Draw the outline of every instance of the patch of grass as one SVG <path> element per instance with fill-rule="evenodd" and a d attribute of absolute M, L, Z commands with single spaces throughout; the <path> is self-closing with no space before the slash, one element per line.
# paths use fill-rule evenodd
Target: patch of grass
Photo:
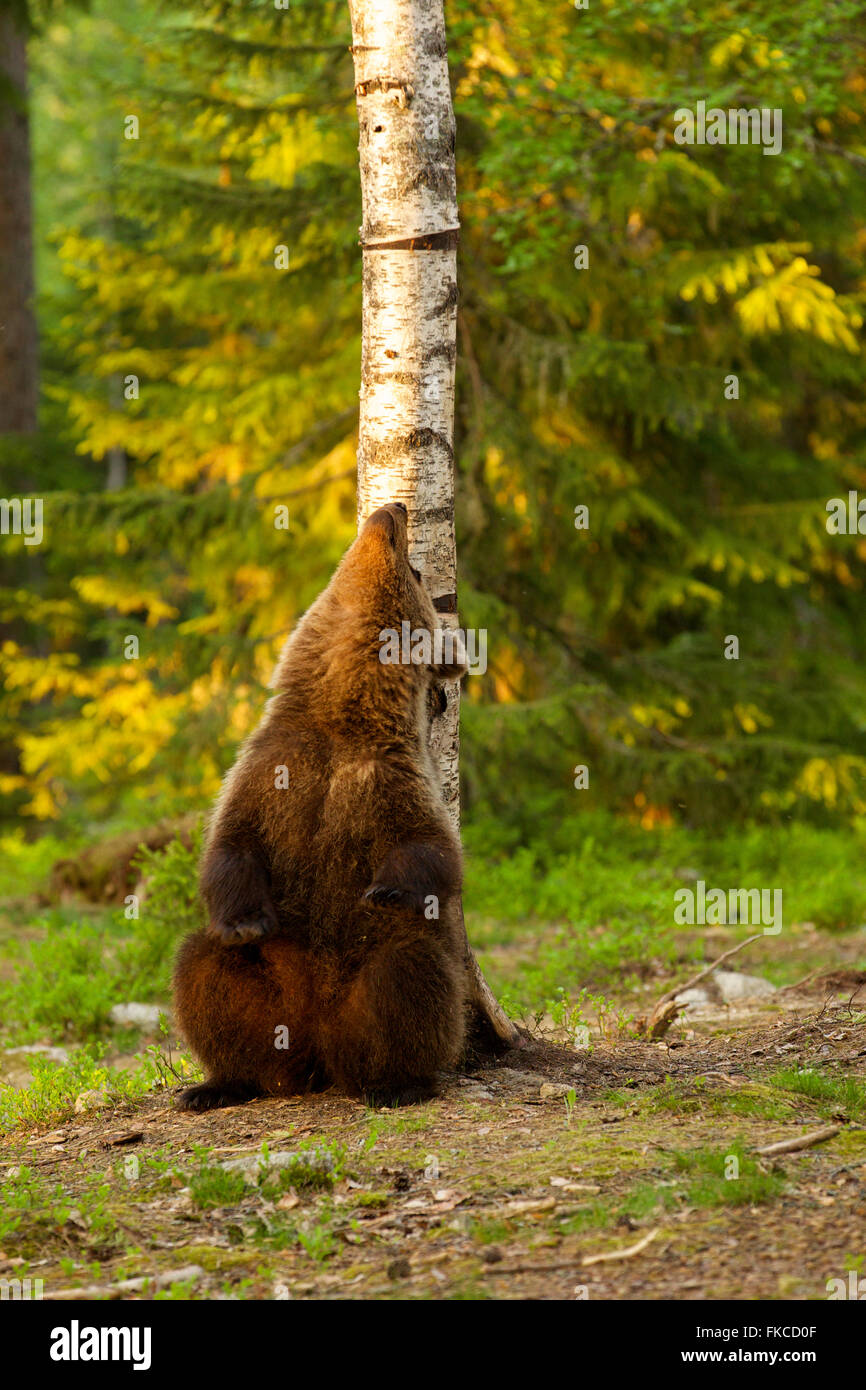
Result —
<path fill-rule="evenodd" d="M 482 1245 L 493 1245 L 506 1241 L 510 1234 L 510 1229 L 506 1221 L 493 1219 L 479 1219 L 472 1221 L 469 1227 L 469 1234 L 471 1239 Z"/>
<path fill-rule="evenodd" d="M 118 968 L 128 1000 L 147 1001 L 169 998 L 171 990 L 171 975 L 176 948 L 182 938 L 205 925 L 205 912 L 198 890 L 198 866 L 202 845 L 202 831 L 200 826 L 193 831 L 189 847 L 177 838 L 158 853 L 142 847 L 133 863 L 147 879 L 147 892 L 141 907 L 141 915 L 130 935 L 118 952 Z"/>
<path fill-rule="evenodd" d="M 83 1091 L 97 1091 L 113 1106 L 137 1101 L 162 1084 L 153 1064 L 146 1063 L 136 1070 L 109 1069 L 102 1060 L 104 1049 L 103 1045 L 90 1045 L 75 1052 L 66 1064 L 56 1064 L 36 1055 L 32 1060 L 33 1081 L 27 1088 L 0 1087 L 0 1132 L 50 1123 L 56 1125 L 69 1118 L 74 1112 L 75 1102 Z"/>
<path fill-rule="evenodd" d="M 605 1228 L 615 1222 L 617 1214 L 610 1202 L 603 1200 L 596 1200 L 578 1208 L 563 1216 L 557 1220 L 557 1230 L 562 1234 L 579 1234 L 585 1231 Z"/>
<path fill-rule="evenodd" d="M 15 979 L 0 984 L 0 1016 L 10 1037 L 24 1043 L 47 1037 L 56 1040 L 86 1041 L 110 1032 L 110 1010 L 116 1003 L 157 1001 L 170 998 L 172 964 L 179 939 L 203 924 L 203 911 L 197 888 L 197 862 L 200 851 L 200 835 L 196 835 L 190 848 L 175 839 L 159 854 L 143 849 L 136 861 L 149 882 L 138 919 L 127 920 L 122 909 L 109 914 L 101 923 L 65 922 L 63 913 L 52 913 L 36 922 L 45 939 L 29 941 L 18 953 Z"/>
<path fill-rule="evenodd" d="M 22 1244 L 26 1249 L 29 1237 L 44 1235 L 49 1228 L 63 1225 L 75 1203 L 60 1183 L 50 1184 L 44 1181 L 36 1171 L 24 1166 L 6 1177 L 0 1186 L 0 1241 L 6 1250 L 15 1249 L 20 1255 Z"/>
<path fill-rule="evenodd" d="M 262 1184 L 265 1189 L 275 1186 L 278 1193 L 284 1193 L 289 1189 L 326 1191 L 332 1188 L 342 1164 L 342 1153 L 340 1163 L 335 1162 L 334 1170 L 329 1170 L 306 1156 L 301 1152 L 291 1164 L 277 1171 L 274 1182 L 269 1176 Z"/>
<path fill-rule="evenodd" d="M 704 1078 L 694 1078 L 687 1081 L 681 1081 L 666 1077 L 663 1084 L 654 1088 L 645 1102 L 649 1113 L 663 1113 L 692 1114 L 702 1112 L 706 1098 L 706 1082 Z"/>
<path fill-rule="evenodd" d="M 309 1141 L 302 1145 L 294 1159 L 284 1167 L 269 1169 L 270 1148 L 267 1142 L 263 1142 L 259 1155 L 259 1170 L 254 1182 L 249 1180 L 245 1174 L 226 1169 L 217 1163 L 212 1163 L 207 1148 L 196 1149 L 199 1166 L 196 1172 L 186 1175 L 186 1182 L 197 1205 L 204 1207 L 235 1205 L 245 1197 L 257 1194 L 269 1201 L 276 1201 L 288 1190 L 319 1192 L 330 1191 L 338 1177 L 343 1173 L 346 1155 L 344 1145 L 337 1143 L 326 1145 Z M 173 1170 L 162 1167 L 163 1174 L 170 1179 Z M 332 1167 L 326 1167 L 324 1162 L 330 1156 Z"/>
<path fill-rule="evenodd" d="M 655 1113 L 736 1115 L 741 1117 L 783 1121 L 792 1118 L 794 1111 L 792 1105 L 774 1094 L 768 1086 L 748 1084 L 735 1088 L 711 1089 L 705 1077 L 697 1077 L 684 1081 L 666 1078 L 665 1082 L 637 1098 L 638 1106 L 651 1114 Z M 620 1104 L 635 1103 L 635 1096 L 625 1097 L 613 1091 L 610 1096 L 620 1096 L 613 1103 Z"/>
<path fill-rule="evenodd" d="M 59 930 L 48 929 L 45 940 L 28 942 L 25 958 L 14 979 L 0 984 L 0 1006 L 5 1026 L 17 1042 L 28 1042 L 47 1036 L 60 1041 L 86 1039 L 107 1031 L 110 1009 L 119 999 L 115 977 L 106 964 L 106 941 L 103 932 L 89 925 L 75 924 Z"/>
<path fill-rule="evenodd" d="M 782 1090 L 805 1097 L 812 1101 L 820 1114 L 827 1116 L 838 1113 L 846 1115 L 850 1119 L 859 1119 L 866 1116 L 866 1083 L 855 1077 L 836 1077 L 814 1070 L 780 1069 L 770 1077 L 770 1084 Z"/>
<path fill-rule="evenodd" d="M 114 1190 L 102 1174 L 88 1174 L 74 1195 L 62 1184 L 48 1182 L 32 1169 L 24 1166 L 8 1175 L 0 1186 L 0 1243 L 9 1255 L 13 1250 L 19 1258 L 42 1255 L 54 1238 L 65 1248 L 69 1247 L 70 1234 L 94 1255 L 113 1254 L 120 1243 L 118 1221 L 113 1208 Z M 71 1268 L 80 1269 L 80 1260 L 72 1263 Z"/>
<path fill-rule="evenodd" d="M 33 892 L 45 882 L 55 861 L 64 856 L 72 854 L 85 840 L 84 834 L 57 836 L 48 832 L 40 834 L 37 839 L 28 839 L 21 828 L 13 828 L 0 835 L 0 897 L 18 896 Z"/>
<path fill-rule="evenodd" d="M 631 974 L 642 975 L 648 965 L 682 966 L 673 915 L 675 891 L 689 881 L 682 871 L 688 870 L 712 886 L 745 888 L 785 883 L 785 923 L 811 921 L 827 931 L 851 930 L 863 925 L 866 894 L 862 831 L 787 822 L 783 825 L 736 825 L 728 833 L 672 827 L 648 829 L 601 810 L 524 803 L 518 817 L 468 815 L 463 832 L 467 850 L 465 895 L 471 939 L 481 954 L 485 971 L 514 1012 L 521 1014 L 552 1007 L 563 997 L 574 1000 L 585 985 L 622 989 Z M 524 949 L 506 971 L 485 948 L 501 944 Z M 704 950 L 699 940 L 690 947 L 697 959 Z M 554 924 L 551 931 L 538 932 L 542 923 Z M 731 932 L 732 945 L 740 929 Z"/>
<path fill-rule="evenodd" d="M 675 1170 L 688 1178 L 684 1194 L 686 1204 L 696 1207 L 707 1207 L 753 1205 L 773 1200 L 783 1191 L 787 1181 L 783 1173 L 775 1171 L 763 1171 L 756 1159 L 748 1154 L 740 1141 L 735 1141 L 722 1150 L 703 1148 L 676 1153 L 674 1157 Z"/>
<path fill-rule="evenodd" d="M 228 1171 L 217 1164 L 212 1164 L 204 1159 L 200 1161 L 198 1170 L 189 1177 L 188 1183 L 193 1201 L 202 1209 L 237 1205 L 250 1194 L 250 1186 L 241 1173 Z"/>
<path fill-rule="evenodd" d="M 325 1223 L 317 1223 L 298 1230 L 297 1234 L 299 1243 L 311 1258 L 320 1263 L 327 1261 L 337 1250 L 338 1244 L 335 1236 Z"/>

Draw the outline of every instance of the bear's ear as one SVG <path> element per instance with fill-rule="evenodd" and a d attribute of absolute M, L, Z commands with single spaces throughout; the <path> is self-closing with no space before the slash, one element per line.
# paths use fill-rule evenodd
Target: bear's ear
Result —
<path fill-rule="evenodd" d="M 442 628 L 437 636 L 441 639 L 434 642 L 434 650 L 436 658 L 431 664 L 431 670 L 436 678 L 447 681 L 459 679 L 465 675 L 468 669 L 468 660 L 464 640 L 461 632 L 456 629 Z"/>

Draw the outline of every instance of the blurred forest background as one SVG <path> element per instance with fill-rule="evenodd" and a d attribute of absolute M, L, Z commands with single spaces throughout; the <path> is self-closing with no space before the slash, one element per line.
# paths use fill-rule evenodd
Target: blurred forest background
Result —
<path fill-rule="evenodd" d="M 862 921 L 862 828 L 866 802 L 866 536 L 828 534 L 826 501 L 866 486 L 866 373 L 861 343 L 866 239 L 866 30 L 861 3 L 764 0 L 703 8 L 658 0 L 629 6 L 595 0 L 586 11 L 548 0 L 450 0 L 446 7 L 457 123 L 461 237 L 456 439 L 461 623 L 489 632 L 488 672 L 464 683 L 462 766 L 469 909 L 515 922 L 535 914 L 580 933 L 580 969 L 637 958 L 610 923 L 662 940 L 679 867 L 786 887 L 793 911 L 834 929 Z M 357 133 L 345 0 L 164 5 L 148 0 L 78 5 L 30 0 L 28 55 L 39 345 L 38 422 L 0 439 L 3 494 L 45 497 L 43 544 L 5 535 L 0 550 L 0 659 L 3 685 L 0 807 L 6 892 L 92 840 L 208 806 L 241 739 L 258 721 L 278 647 L 352 539 L 361 315 Z M 784 151 L 675 144 L 675 110 L 710 105 L 780 108 Z M 525 998 L 548 999 L 563 971 L 561 954 Z M 740 660 L 724 659 L 727 635 L 739 637 Z M 24 9 L 0 6 L 6 34 Z M 574 788 L 574 767 L 589 767 L 589 788 Z M 274 526 L 276 505 L 289 507 L 289 529 Z M 589 507 L 589 529 L 575 529 L 578 506 Z"/>

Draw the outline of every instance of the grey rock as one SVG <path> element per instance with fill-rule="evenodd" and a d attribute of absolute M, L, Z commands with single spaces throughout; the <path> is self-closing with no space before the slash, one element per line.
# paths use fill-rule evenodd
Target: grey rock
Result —
<path fill-rule="evenodd" d="M 160 1015 L 166 1011 L 159 1006 L 145 1003 L 130 1002 L 113 1006 L 109 1016 L 112 1023 L 119 1026 L 134 1026 L 153 1029 L 158 1028 Z"/>
<path fill-rule="evenodd" d="M 218 1165 L 226 1171 L 240 1173 L 246 1181 L 255 1184 L 261 1175 L 268 1174 L 290 1167 L 297 1162 L 301 1162 L 306 1166 L 318 1172 L 329 1173 L 334 1169 L 334 1157 L 326 1151 L 313 1149 L 305 1151 L 284 1151 L 272 1153 L 266 1159 L 259 1153 L 223 1161 Z"/>

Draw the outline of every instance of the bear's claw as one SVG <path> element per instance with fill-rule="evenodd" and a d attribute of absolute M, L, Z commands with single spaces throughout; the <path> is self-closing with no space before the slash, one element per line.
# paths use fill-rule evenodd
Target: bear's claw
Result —
<path fill-rule="evenodd" d="M 209 930 L 227 944 L 242 944 L 257 940 L 272 934 L 276 926 L 275 920 L 263 913 L 225 922 L 211 922 Z"/>
<path fill-rule="evenodd" d="M 180 1110 L 200 1112 L 242 1104 L 254 1097 L 255 1091 L 250 1087 L 238 1086 L 231 1083 L 206 1082 L 185 1089 L 178 1098 L 176 1107 Z"/>

